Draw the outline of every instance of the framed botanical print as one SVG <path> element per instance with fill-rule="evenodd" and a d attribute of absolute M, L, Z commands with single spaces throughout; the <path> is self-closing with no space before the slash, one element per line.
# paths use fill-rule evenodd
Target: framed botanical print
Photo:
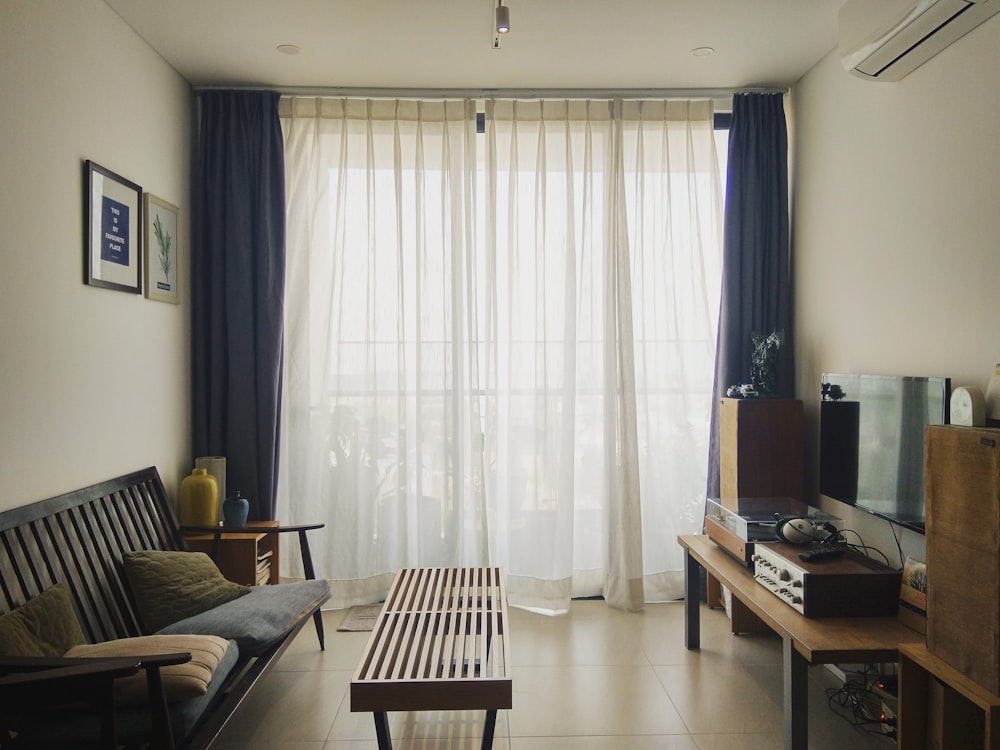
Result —
<path fill-rule="evenodd" d="M 179 208 L 147 192 L 144 197 L 144 219 L 145 233 L 144 246 L 145 296 L 150 299 L 176 304 L 180 303 L 179 278 L 180 257 L 179 234 L 180 212 Z"/>

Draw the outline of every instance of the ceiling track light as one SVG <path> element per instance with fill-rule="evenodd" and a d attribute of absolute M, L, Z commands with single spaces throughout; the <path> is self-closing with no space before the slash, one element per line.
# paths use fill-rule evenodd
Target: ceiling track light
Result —
<path fill-rule="evenodd" d="M 509 32 L 510 28 L 510 20 L 509 7 L 507 7 L 502 5 L 502 0 L 499 0 L 495 12 L 495 26 L 497 34 L 505 34 Z"/>

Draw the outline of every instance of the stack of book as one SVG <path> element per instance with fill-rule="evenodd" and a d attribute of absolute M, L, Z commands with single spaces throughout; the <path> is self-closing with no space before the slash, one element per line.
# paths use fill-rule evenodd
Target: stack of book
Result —
<path fill-rule="evenodd" d="M 272 550 L 262 551 L 258 553 L 256 569 L 256 585 L 266 585 L 270 582 L 271 576 L 271 564 Z"/>

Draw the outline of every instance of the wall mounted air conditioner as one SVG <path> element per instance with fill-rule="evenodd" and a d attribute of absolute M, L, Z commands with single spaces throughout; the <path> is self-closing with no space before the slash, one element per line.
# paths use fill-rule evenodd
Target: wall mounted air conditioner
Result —
<path fill-rule="evenodd" d="M 1000 10 L 1000 0 L 847 0 L 839 11 L 839 50 L 845 69 L 867 80 L 897 81 Z"/>

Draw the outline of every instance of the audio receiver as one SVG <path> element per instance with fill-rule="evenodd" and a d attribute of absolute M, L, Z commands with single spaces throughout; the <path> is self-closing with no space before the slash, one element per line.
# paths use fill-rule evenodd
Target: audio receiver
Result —
<path fill-rule="evenodd" d="M 755 579 L 765 588 L 804 616 L 813 618 L 836 617 L 892 616 L 897 614 L 901 579 L 900 573 L 847 547 L 842 555 L 804 560 L 799 556 L 808 549 L 823 549 L 822 543 L 809 547 L 780 543 L 756 545 L 752 559 Z"/>

